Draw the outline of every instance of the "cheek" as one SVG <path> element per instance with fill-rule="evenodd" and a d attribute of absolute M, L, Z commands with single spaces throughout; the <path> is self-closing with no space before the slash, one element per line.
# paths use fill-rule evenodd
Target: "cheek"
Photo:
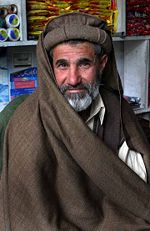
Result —
<path fill-rule="evenodd" d="M 60 86 L 64 83 L 65 79 L 65 77 L 64 73 L 63 73 L 58 70 L 54 70 L 54 73 L 56 81 L 58 86 Z"/>
<path fill-rule="evenodd" d="M 84 76 L 84 80 L 85 78 L 87 82 L 94 82 L 96 79 L 97 74 L 95 73 L 97 73 L 96 70 L 97 69 L 91 69 L 93 70 L 89 70 L 89 71 L 84 73 L 82 76 Z"/>

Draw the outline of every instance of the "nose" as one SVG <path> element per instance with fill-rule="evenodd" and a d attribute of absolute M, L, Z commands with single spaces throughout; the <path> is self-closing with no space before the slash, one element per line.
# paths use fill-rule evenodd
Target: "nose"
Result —
<path fill-rule="evenodd" d="M 68 81 L 67 81 L 69 85 L 74 86 L 78 85 L 81 81 L 81 77 L 80 72 L 77 66 L 72 66 L 69 68 L 68 77 Z"/>

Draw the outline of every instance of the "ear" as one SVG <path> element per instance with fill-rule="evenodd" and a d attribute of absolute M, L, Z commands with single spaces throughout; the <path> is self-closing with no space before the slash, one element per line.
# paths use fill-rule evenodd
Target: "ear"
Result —
<path fill-rule="evenodd" d="M 108 60 L 108 55 L 104 54 L 101 58 L 99 62 L 99 66 L 101 70 L 102 72 L 103 70 L 104 69 L 106 64 Z"/>

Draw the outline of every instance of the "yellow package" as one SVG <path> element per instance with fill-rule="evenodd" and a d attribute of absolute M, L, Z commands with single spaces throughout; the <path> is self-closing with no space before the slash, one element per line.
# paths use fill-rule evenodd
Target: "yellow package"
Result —
<path fill-rule="evenodd" d="M 28 16 L 27 18 L 28 22 L 32 23 L 36 22 L 36 21 L 40 23 L 43 22 L 47 21 L 47 18 L 49 17 L 43 16 Z"/>
<path fill-rule="evenodd" d="M 42 4 L 27 4 L 27 10 L 47 10 L 48 7 L 46 6 L 48 5 Z"/>
<path fill-rule="evenodd" d="M 47 10 L 43 10 L 39 9 L 41 10 L 33 10 L 27 11 L 27 16 L 33 16 L 31 15 L 36 16 L 45 16 L 49 15 L 49 11 Z"/>
<path fill-rule="evenodd" d="M 118 28 L 118 10 L 117 10 L 113 12 L 113 32 L 116 33 Z"/>

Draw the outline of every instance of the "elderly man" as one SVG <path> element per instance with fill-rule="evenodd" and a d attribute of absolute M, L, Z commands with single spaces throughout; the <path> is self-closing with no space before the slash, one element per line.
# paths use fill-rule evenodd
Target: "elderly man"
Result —
<path fill-rule="evenodd" d="M 47 25 L 44 31 L 39 38 L 37 49 L 39 88 L 19 105 L 9 121 L 4 139 L 3 152 L 4 159 L 1 179 L 0 194 L 1 205 L 0 212 L 1 231 L 46 231 L 50 230 L 77 231 L 133 231 L 150 230 L 150 188 L 149 184 L 150 164 L 150 152 L 149 146 L 130 106 L 123 98 L 121 84 L 116 66 L 111 36 L 104 21 L 91 15 L 80 13 L 72 13 L 53 18 Z"/>

